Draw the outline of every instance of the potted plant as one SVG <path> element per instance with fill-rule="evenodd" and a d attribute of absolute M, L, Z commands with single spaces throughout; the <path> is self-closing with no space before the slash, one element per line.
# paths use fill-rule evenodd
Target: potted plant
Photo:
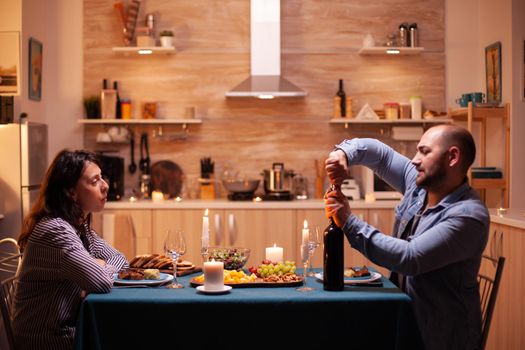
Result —
<path fill-rule="evenodd" d="M 96 119 L 100 118 L 100 100 L 99 96 L 98 96 L 93 95 L 88 97 L 84 98 L 84 106 L 86 113 L 87 118 L 90 119 Z"/>
<path fill-rule="evenodd" d="M 160 32 L 160 43 L 162 47 L 173 47 L 173 37 L 174 35 L 172 31 L 168 30 L 164 30 Z"/>

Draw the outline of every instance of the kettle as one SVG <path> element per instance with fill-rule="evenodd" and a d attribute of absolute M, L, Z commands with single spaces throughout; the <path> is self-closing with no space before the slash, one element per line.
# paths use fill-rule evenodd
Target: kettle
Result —
<path fill-rule="evenodd" d="M 270 170 L 266 169 L 260 174 L 264 176 L 264 188 L 266 193 L 277 192 L 290 192 L 292 189 L 292 181 L 295 174 L 292 170 L 285 170 L 283 163 L 273 163 Z"/>

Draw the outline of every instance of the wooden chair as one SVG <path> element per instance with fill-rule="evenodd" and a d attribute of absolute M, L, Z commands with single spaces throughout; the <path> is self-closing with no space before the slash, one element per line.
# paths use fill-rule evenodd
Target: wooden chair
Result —
<path fill-rule="evenodd" d="M 495 272 L 492 278 L 481 272 L 478 275 L 478 280 L 480 292 L 482 319 L 482 338 L 481 349 L 485 349 L 486 344 L 490 328 L 491 321 L 496 301 L 499 286 L 505 261 L 505 257 L 500 257 L 497 259 L 483 254 L 482 259 L 491 263 L 495 268 Z"/>
<path fill-rule="evenodd" d="M 0 280 L 0 311 L 2 315 L 2 318 L 9 348 L 14 350 L 15 348 L 14 338 L 12 328 L 12 320 L 13 316 L 12 311 L 12 306 L 17 276 L 17 271 L 19 263 L 21 259 L 21 253 L 0 259 L 0 268 L 3 271 L 11 271 L 11 275 L 4 279 Z"/>

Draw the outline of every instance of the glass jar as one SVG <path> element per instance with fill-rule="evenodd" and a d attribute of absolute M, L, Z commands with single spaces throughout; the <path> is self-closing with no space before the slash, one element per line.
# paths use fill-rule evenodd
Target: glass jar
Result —
<path fill-rule="evenodd" d="M 144 174 L 141 176 L 140 187 L 140 192 L 142 199 L 151 199 L 151 176 L 148 174 Z"/>
<path fill-rule="evenodd" d="M 399 104 L 395 102 L 388 102 L 384 104 L 384 106 L 385 118 L 390 120 L 394 119 L 398 119 L 399 115 Z"/>

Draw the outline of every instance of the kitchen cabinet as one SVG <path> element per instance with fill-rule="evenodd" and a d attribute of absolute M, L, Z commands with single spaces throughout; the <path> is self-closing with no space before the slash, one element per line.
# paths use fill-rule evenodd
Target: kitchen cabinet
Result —
<path fill-rule="evenodd" d="M 210 209 L 209 213 L 210 229 L 210 246 L 241 247 L 251 248 L 251 252 L 246 267 L 258 265 L 265 257 L 265 248 L 276 244 L 284 249 L 284 258 L 289 259 L 295 256 L 296 237 L 292 233 L 294 229 L 294 210 L 277 209 L 273 210 L 224 209 Z M 202 218 L 205 212 L 200 209 L 170 209 L 168 210 L 155 210 L 153 216 L 153 246 L 154 252 L 162 252 L 162 248 L 165 231 L 170 227 L 180 228 L 184 231 L 187 244 L 187 251 L 183 258 L 191 261 L 198 262 L 202 261 L 201 252 Z"/>
<path fill-rule="evenodd" d="M 128 209 L 124 210 L 106 210 L 102 213 L 92 213 L 92 228 L 112 245 L 124 254 L 128 260 L 139 254 L 148 254 L 154 251 L 152 243 L 152 210 L 136 209 L 138 210 Z M 114 214 L 114 233 L 103 232 L 103 214 Z"/>
<path fill-rule="evenodd" d="M 456 110 L 449 110 L 449 116 L 455 121 L 466 121 L 468 130 L 472 133 L 473 127 L 473 123 L 476 122 L 480 124 L 479 152 L 480 166 L 485 168 L 487 160 L 487 124 L 489 120 L 499 120 L 505 136 L 505 143 L 504 152 L 502 152 L 503 160 L 503 174 L 502 178 L 472 178 L 471 171 L 469 171 L 469 182 L 474 189 L 480 190 L 482 199 L 485 201 L 486 197 L 486 190 L 495 189 L 501 191 L 501 207 L 509 208 L 509 190 L 510 186 L 509 182 L 510 166 L 510 118 L 509 114 L 510 108 L 510 104 L 506 104 L 502 107 L 485 107 L 475 106 L 469 101 L 468 107 Z"/>
<path fill-rule="evenodd" d="M 199 119 L 141 119 L 103 119 L 80 119 L 77 121 L 81 124 L 94 125 L 155 125 L 181 124 L 185 127 L 187 124 L 201 124 L 203 120 Z"/>
<path fill-rule="evenodd" d="M 489 233 L 489 240 L 485 250 L 485 254 L 495 257 L 504 256 L 506 259 L 500 284 L 486 348 L 488 350 L 522 349 L 525 348 L 525 334 L 523 330 L 525 326 L 525 303 L 523 303 L 523 296 L 525 292 L 525 230 L 520 228 L 512 227 L 504 224 L 492 223 Z M 481 271 L 487 273 L 490 267 L 482 266 Z"/>

